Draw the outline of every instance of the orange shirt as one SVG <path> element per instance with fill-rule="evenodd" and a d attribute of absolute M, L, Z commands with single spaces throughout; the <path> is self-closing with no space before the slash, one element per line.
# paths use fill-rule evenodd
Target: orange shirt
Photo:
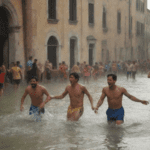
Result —
<path fill-rule="evenodd" d="M 18 67 L 12 67 L 13 75 L 13 79 L 21 79 L 20 73 L 21 71 L 22 70 Z"/>

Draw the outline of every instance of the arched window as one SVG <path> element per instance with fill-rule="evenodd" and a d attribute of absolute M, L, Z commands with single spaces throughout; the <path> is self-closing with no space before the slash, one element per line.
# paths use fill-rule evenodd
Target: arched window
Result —
<path fill-rule="evenodd" d="M 72 21 L 76 21 L 77 19 L 77 11 L 76 0 L 69 0 L 69 17 L 70 15 L 69 20 Z"/>
<path fill-rule="evenodd" d="M 48 0 L 48 19 L 56 19 L 56 0 Z"/>
<path fill-rule="evenodd" d="M 58 43 L 57 39 L 53 36 L 52 35 L 49 39 L 47 45 L 48 43 L 48 48 L 47 46 L 48 50 L 47 48 L 48 52 L 48 56 L 47 56 L 49 61 L 52 63 L 53 67 L 53 68 L 57 68 L 57 53 Z"/>

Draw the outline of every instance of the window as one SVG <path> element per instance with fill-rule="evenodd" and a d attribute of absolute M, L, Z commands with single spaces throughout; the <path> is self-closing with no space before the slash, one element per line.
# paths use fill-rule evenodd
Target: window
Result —
<path fill-rule="evenodd" d="M 141 24 L 141 35 L 144 36 L 144 24 Z"/>
<path fill-rule="evenodd" d="M 48 0 L 48 19 L 56 19 L 56 0 Z"/>
<path fill-rule="evenodd" d="M 144 2 L 143 2 L 140 0 L 136 0 L 136 10 L 142 12 L 144 12 Z"/>
<path fill-rule="evenodd" d="M 70 0 L 69 3 L 69 16 L 70 14 L 69 20 L 72 21 L 76 21 L 77 19 L 77 13 L 76 0 Z"/>
<path fill-rule="evenodd" d="M 121 12 L 118 12 L 117 15 L 117 29 L 118 33 L 121 33 Z"/>
<path fill-rule="evenodd" d="M 137 35 L 140 35 L 140 24 L 137 20 Z"/>
<path fill-rule="evenodd" d="M 94 23 L 94 4 L 89 3 L 89 23 Z"/>
<path fill-rule="evenodd" d="M 129 25 L 129 36 L 132 35 L 132 16 L 130 16 Z"/>
<path fill-rule="evenodd" d="M 144 24 L 137 21 L 137 35 L 141 35 L 144 36 L 144 32 L 145 28 Z"/>
<path fill-rule="evenodd" d="M 106 25 L 106 11 L 104 6 L 103 8 L 103 12 L 102 21 L 103 25 L 102 23 L 103 27 L 104 28 L 108 27 Z"/>

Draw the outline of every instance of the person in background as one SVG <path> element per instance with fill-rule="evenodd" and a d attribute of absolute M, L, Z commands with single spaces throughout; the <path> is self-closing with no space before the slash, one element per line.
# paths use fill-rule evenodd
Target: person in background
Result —
<path fill-rule="evenodd" d="M 28 61 L 27 64 L 27 68 L 29 65 L 32 69 L 33 62 L 32 61 L 32 56 L 30 56 Z"/>
<path fill-rule="evenodd" d="M 34 62 L 32 66 L 32 76 L 34 76 L 38 77 L 37 74 L 37 59 L 34 59 Z"/>
<path fill-rule="evenodd" d="M 45 64 L 46 78 L 48 81 L 48 83 L 51 79 L 51 72 L 53 65 L 52 67 L 52 63 L 48 62 L 50 61 L 48 59 Z"/>
<path fill-rule="evenodd" d="M 32 70 L 30 66 L 28 66 L 27 77 L 27 83 L 28 85 L 32 77 Z"/>
<path fill-rule="evenodd" d="M 84 72 L 84 84 L 87 80 L 87 83 L 89 83 L 90 71 L 89 67 L 87 66 L 89 65 L 85 65 Z"/>
<path fill-rule="evenodd" d="M 14 67 L 11 68 L 11 70 L 13 77 L 13 81 L 14 87 L 15 93 L 19 87 L 21 81 L 21 77 L 22 73 L 21 70 L 17 65 L 17 63 L 15 63 Z"/>
<path fill-rule="evenodd" d="M 3 66 L 0 66 L 0 98 L 3 94 L 3 89 L 5 77 L 5 72 L 3 72 Z"/>

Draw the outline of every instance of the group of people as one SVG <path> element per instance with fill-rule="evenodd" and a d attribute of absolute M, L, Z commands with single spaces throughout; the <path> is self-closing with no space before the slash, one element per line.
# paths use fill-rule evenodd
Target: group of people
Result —
<path fill-rule="evenodd" d="M 85 93 L 88 97 L 91 105 L 91 108 L 96 114 L 99 108 L 103 103 L 106 96 L 107 97 L 108 105 L 108 110 L 106 111 L 108 124 L 114 122 L 118 125 L 122 124 L 124 121 L 124 109 L 122 105 L 122 98 L 124 94 L 126 96 L 133 101 L 142 103 L 146 105 L 150 102 L 143 100 L 141 100 L 129 94 L 126 89 L 115 84 L 117 80 L 117 76 L 114 74 L 108 74 L 107 77 L 108 86 L 104 87 L 102 91 L 102 93 L 98 102 L 97 103 L 96 107 L 93 106 L 93 99 L 91 95 L 88 91 L 86 87 L 78 83 L 80 76 L 76 73 L 74 72 L 69 75 L 70 85 L 67 85 L 63 93 L 57 96 L 53 96 L 49 94 L 45 87 L 38 84 L 38 80 L 37 77 L 32 77 L 30 81 L 30 85 L 26 88 L 21 100 L 20 112 L 24 110 L 24 101 L 27 95 L 29 95 L 31 99 L 31 105 L 29 111 L 30 115 L 36 112 L 36 113 L 40 114 L 41 112 L 45 114 L 45 110 L 44 108 L 46 103 L 53 99 L 62 99 L 68 94 L 69 94 L 70 100 L 70 105 L 68 106 L 67 115 L 67 120 L 72 121 L 78 121 L 79 119 L 82 115 L 84 111 L 84 105 L 83 107 L 84 101 L 83 103 Z M 44 93 L 47 97 L 45 101 L 43 101 L 43 97 Z"/>

